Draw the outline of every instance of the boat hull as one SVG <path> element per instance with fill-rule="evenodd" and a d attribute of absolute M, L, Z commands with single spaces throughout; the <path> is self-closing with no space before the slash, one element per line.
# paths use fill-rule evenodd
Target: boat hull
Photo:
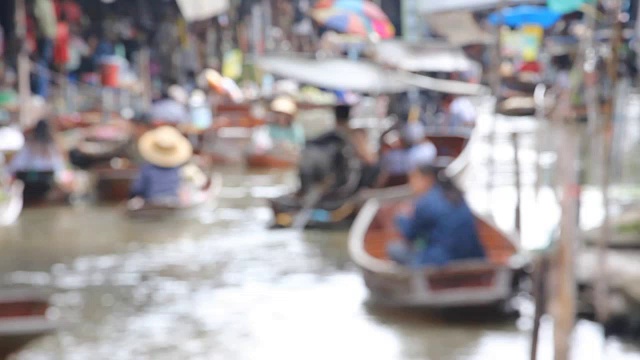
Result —
<path fill-rule="evenodd" d="M 246 157 L 246 161 L 247 165 L 250 169 L 290 169 L 294 168 L 297 164 L 294 160 L 286 159 L 268 154 L 251 154 Z"/>
<path fill-rule="evenodd" d="M 431 308 L 436 309 L 494 306 L 505 303 L 514 296 L 516 284 L 523 267 L 521 260 L 516 262 L 517 250 L 509 238 L 483 219 L 476 216 L 478 231 L 488 256 L 488 260 L 468 260 L 455 262 L 439 268 L 429 267 L 417 269 L 402 266 L 387 258 L 386 249 L 388 244 L 402 238 L 393 226 L 394 215 L 402 207 L 407 207 L 406 199 L 401 200 L 395 199 L 389 204 L 374 200 L 369 201 L 358 215 L 350 233 L 349 242 L 350 256 L 360 269 L 372 302 L 390 306 Z"/>
<path fill-rule="evenodd" d="M 0 294 L 0 359 L 4 359 L 21 349 L 29 343 L 56 330 L 57 324 L 47 319 L 46 314 L 49 307 L 48 300 L 40 294 L 32 294 L 21 291 L 11 291 Z"/>
<path fill-rule="evenodd" d="M 120 169 L 102 168 L 93 171 L 95 176 L 96 184 L 96 194 L 99 201 L 109 203 L 126 201 L 129 197 L 131 186 L 138 173 L 138 169 L 131 168 L 125 169 Z"/>
<path fill-rule="evenodd" d="M 126 215 L 133 219 L 161 219 L 167 217 L 187 214 L 195 212 L 204 207 L 213 203 L 220 193 L 223 185 L 222 177 L 217 173 L 211 176 L 206 188 L 193 195 L 192 201 L 186 204 L 176 205 L 164 205 L 152 204 L 143 202 L 139 204 L 135 204 L 134 200 L 128 201 L 126 209 Z"/>

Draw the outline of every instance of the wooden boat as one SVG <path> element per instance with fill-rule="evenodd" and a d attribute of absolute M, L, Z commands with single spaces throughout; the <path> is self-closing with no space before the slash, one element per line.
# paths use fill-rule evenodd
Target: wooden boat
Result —
<path fill-rule="evenodd" d="M 393 189 L 406 183 L 408 179 L 406 176 L 395 176 L 387 179 L 387 183 L 380 189 L 371 189 L 363 190 L 346 199 L 336 199 L 319 204 L 318 208 L 313 211 L 311 220 L 306 228 L 331 229 L 341 229 L 350 226 L 366 199 L 379 196 L 383 193 L 389 193 L 388 189 Z M 439 157 L 453 160 L 450 169 L 455 169 L 451 175 L 455 175 L 466 167 L 468 154 L 465 152 L 473 131 L 462 131 L 448 133 L 433 131 L 427 137 L 437 148 Z M 270 204 L 274 214 L 276 227 L 288 227 L 301 207 L 294 196 L 289 195 L 271 200 Z"/>
<path fill-rule="evenodd" d="M 16 174 L 16 178 L 20 180 L 23 184 L 22 200 L 25 207 L 37 207 L 49 203 L 51 193 L 56 189 L 54 171 L 18 171 Z"/>
<path fill-rule="evenodd" d="M 157 204 L 147 203 L 139 199 L 134 199 L 127 202 L 126 213 L 129 217 L 136 219 L 154 219 L 163 218 L 169 216 L 173 216 L 180 213 L 186 213 L 196 211 L 204 206 L 213 202 L 219 195 L 222 189 L 223 183 L 221 174 L 213 174 L 210 178 L 204 188 L 190 195 L 190 200 L 182 204 L 173 205 L 165 204 Z"/>
<path fill-rule="evenodd" d="M 515 284 L 522 266 L 517 265 L 517 248 L 509 237 L 480 217 L 476 217 L 477 226 L 483 245 L 488 256 L 488 261 L 464 261 L 456 262 L 441 268 L 411 269 L 398 264 L 388 258 L 386 250 L 388 244 L 401 238 L 394 225 L 394 216 L 400 207 L 406 206 L 406 198 L 401 200 L 397 199 L 384 203 L 374 199 L 367 202 L 355 221 L 349 236 L 349 252 L 352 259 L 362 271 L 365 283 L 369 290 L 373 302 L 385 305 L 432 308 L 446 308 L 479 307 L 500 305 L 511 299 L 515 292 Z"/>
<path fill-rule="evenodd" d="M 0 227 L 9 225 L 13 223 L 17 220 L 21 213 L 23 208 L 23 198 L 24 182 L 17 180 L 10 185 L 8 191 L 8 199 L 3 202 L 0 202 Z"/>
<path fill-rule="evenodd" d="M 266 121 L 254 114 L 258 112 L 253 108 L 258 104 L 254 103 L 248 102 L 239 104 L 231 103 L 223 103 L 218 105 L 214 110 L 214 114 L 218 117 L 226 118 L 226 127 L 238 127 L 251 128 L 264 125 Z"/>
<path fill-rule="evenodd" d="M 248 167 L 252 169 L 287 169 L 295 167 L 297 164 L 297 162 L 291 159 L 287 159 L 270 154 L 249 154 L 246 158 L 246 162 Z"/>
<path fill-rule="evenodd" d="M 58 130 L 63 131 L 80 128 L 87 128 L 99 124 L 103 119 L 103 113 L 99 109 L 71 114 L 61 115 L 54 119 L 54 123 L 58 129 Z M 107 113 L 107 117 L 110 121 L 117 120 L 122 120 L 121 115 L 115 112 Z"/>
<path fill-rule="evenodd" d="M 121 202 L 128 199 L 131 187 L 132 184 L 138 174 L 138 169 L 134 167 L 114 168 L 108 166 L 95 169 L 92 170 L 96 181 L 96 194 L 99 201 L 104 202 Z"/>
<path fill-rule="evenodd" d="M 47 318 L 46 313 L 49 307 L 47 298 L 39 294 L 35 294 L 25 291 L 3 291 L 0 295 L 0 359 L 6 359 L 13 353 L 18 351 L 30 342 L 38 338 L 54 332 L 57 328 L 57 324 Z"/>

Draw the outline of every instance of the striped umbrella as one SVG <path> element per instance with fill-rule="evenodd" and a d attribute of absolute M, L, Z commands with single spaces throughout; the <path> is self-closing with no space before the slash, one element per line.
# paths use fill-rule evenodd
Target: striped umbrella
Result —
<path fill-rule="evenodd" d="M 324 27 L 343 33 L 365 36 L 372 34 L 377 34 L 380 38 L 385 39 L 391 38 L 395 36 L 395 29 L 387 16 L 375 3 L 364 0 L 321 0 L 315 5 L 311 15 L 314 20 Z"/>

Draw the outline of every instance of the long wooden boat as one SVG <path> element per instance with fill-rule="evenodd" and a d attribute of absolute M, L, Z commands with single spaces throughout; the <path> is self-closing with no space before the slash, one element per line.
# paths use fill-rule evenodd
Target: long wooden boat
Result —
<path fill-rule="evenodd" d="M 0 227 L 10 225 L 16 221 L 20 215 L 22 211 L 23 207 L 23 195 L 24 185 L 22 181 L 17 180 L 9 186 L 8 194 L 8 198 L 5 202 L 0 202 Z"/>
<path fill-rule="evenodd" d="M 59 130 L 62 131 L 81 128 L 86 128 L 100 124 L 103 119 L 104 114 L 98 110 L 90 110 L 92 111 L 87 111 L 71 114 L 60 115 L 54 119 L 54 123 Z M 107 113 L 107 119 L 111 120 L 122 120 L 121 115 L 115 112 Z"/>
<path fill-rule="evenodd" d="M 289 169 L 295 167 L 297 164 L 297 162 L 291 159 L 276 156 L 272 154 L 250 154 L 246 156 L 246 161 L 248 168 L 253 169 Z"/>
<path fill-rule="evenodd" d="M 164 205 L 148 203 L 138 199 L 134 199 L 127 202 L 126 211 L 127 216 L 136 219 L 157 219 L 196 211 L 204 206 L 212 203 L 219 195 L 222 189 L 223 183 L 221 174 L 213 174 L 204 188 L 190 195 L 189 200 L 182 204 L 172 205 Z"/>
<path fill-rule="evenodd" d="M 25 207 L 38 207 L 50 203 L 50 195 L 56 189 L 55 180 L 55 174 L 51 171 L 18 171 L 16 174 L 16 178 L 20 180 L 23 184 L 22 200 Z"/>
<path fill-rule="evenodd" d="M 104 167 L 92 170 L 96 181 L 96 191 L 97 199 L 102 202 L 121 202 L 127 200 L 129 197 L 131 186 L 138 174 L 138 169 L 134 167 L 130 167 L 118 169 L 108 167 Z"/>
<path fill-rule="evenodd" d="M 49 307 L 48 299 L 40 294 L 35 294 L 25 291 L 3 291 L 0 295 L 0 359 L 7 359 L 11 354 L 16 352 L 32 341 L 40 337 L 50 334 L 56 330 L 57 324 L 47 318 L 46 313 Z"/>
<path fill-rule="evenodd" d="M 385 305 L 441 309 L 446 308 L 477 307 L 500 305 L 512 298 L 516 291 L 515 284 L 521 268 L 517 248 L 508 236 L 480 217 L 476 217 L 476 222 L 482 243 L 488 256 L 487 260 L 460 261 L 438 268 L 411 269 L 398 264 L 388 258 L 386 249 L 388 244 L 401 238 L 394 225 L 394 216 L 399 207 L 406 206 L 407 198 L 384 201 L 370 199 L 359 214 L 351 230 L 349 238 L 349 252 L 352 259 L 362 271 L 365 283 L 368 288 L 373 302 Z"/>
<path fill-rule="evenodd" d="M 366 199 L 387 193 L 389 189 L 406 184 L 407 177 L 396 176 L 389 179 L 381 189 L 368 189 L 345 199 L 329 201 L 327 207 L 322 203 L 313 211 L 311 220 L 308 224 L 307 228 L 332 229 L 341 229 L 350 226 Z M 450 176 L 454 176 L 463 171 L 468 162 L 468 155 L 467 146 L 474 132 L 470 129 L 466 131 L 461 131 L 448 133 L 441 131 L 431 131 L 427 137 L 436 147 L 438 151 L 438 157 L 451 159 L 453 163 L 449 166 Z M 289 195 L 271 200 L 270 204 L 275 216 L 275 227 L 286 227 L 290 226 L 301 206 L 295 202 L 295 198 Z"/>

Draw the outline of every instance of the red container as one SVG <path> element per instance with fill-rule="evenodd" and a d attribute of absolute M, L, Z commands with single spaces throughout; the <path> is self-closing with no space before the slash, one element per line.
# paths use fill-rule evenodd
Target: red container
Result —
<path fill-rule="evenodd" d="M 118 62 L 114 61 L 105 61 L 102 65 L 101 79 L 103 87 L 118 87 L 119 81 L 119 66 Z"/>

